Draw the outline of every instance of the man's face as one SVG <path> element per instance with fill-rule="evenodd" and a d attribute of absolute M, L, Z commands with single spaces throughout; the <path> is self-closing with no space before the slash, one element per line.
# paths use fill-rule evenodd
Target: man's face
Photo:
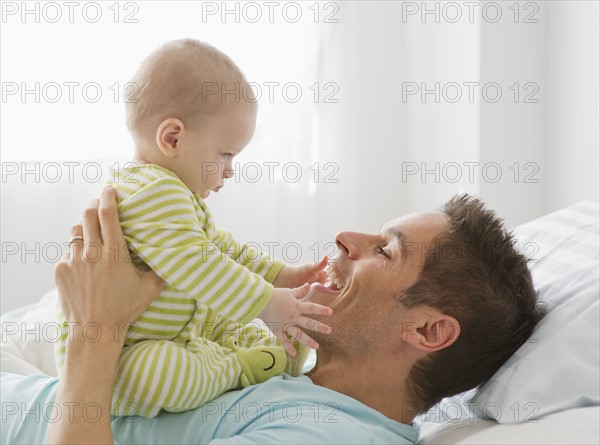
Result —
<path fill-rule="evenodd" d="M 337 233 L 336 242 L 339 250 L 338 254 L 330 263 L 332 271 L 329 276 L 341 283 L 341 290 L 337 291 L 337 286 L 331 283 L 324 286 L 314 285 L 307 298 L 311 301 L 329 306 L 333 309 L 333 316 L 323 318 L 324 322 L 331 325 L 334 329 L 331 335 L 320 342 L 323 347 L 328 343 L 345 344 L 344 348 L 354 348 L 365 353 L 367 348 L 375 348 L 390 331 L 391 326 L 397 326 L 402 320 L 402 307 L 397 298 L 401 292 L 412 286 L 419 278 L 427 249 L 432 249 L 432 239 L 446 229 L 446 218 L 440 211 L 407 215 L 384 224 L 378 234 L 366 234 L 351 232 Z"/>

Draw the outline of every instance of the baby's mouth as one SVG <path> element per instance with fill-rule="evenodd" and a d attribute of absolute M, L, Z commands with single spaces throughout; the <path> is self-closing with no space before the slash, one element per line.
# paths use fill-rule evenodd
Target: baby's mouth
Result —
<path fill-rule="evenodd" d="M 336 273 L 330 265 L 329 265 L 324 269 L 329 278 L 327 282 L 323 285 L 326 287 L 333 290 L 341 290 L 344 288 L 345 284 L 339 276 Z"/>

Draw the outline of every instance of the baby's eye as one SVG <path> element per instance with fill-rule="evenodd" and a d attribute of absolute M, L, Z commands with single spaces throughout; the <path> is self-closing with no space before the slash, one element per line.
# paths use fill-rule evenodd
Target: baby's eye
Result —
<path fill-rule="evenodd" d="M 385 257 L 389 259 L 390 257 L 381 246 L 378 246 L 377 249 L 378 253 L 379 253 Z"/>

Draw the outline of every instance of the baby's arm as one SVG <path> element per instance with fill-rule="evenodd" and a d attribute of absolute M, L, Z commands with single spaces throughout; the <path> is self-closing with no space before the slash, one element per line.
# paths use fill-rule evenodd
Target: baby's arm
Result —
<path fill-rule="evenodd" d="M 326 255 L 319 263 L 311 263 L 297 266 L 291 265 L 287 265 L 282 269 L 273 282 L 273 284 L 276 288 L 285 287 L 291 288 L 300 286 L 305 283 L 311 283 L 315 282 L 324 283 L 327 278 L 327 274 L 324 269 L 328 263 L 328 258 Z"/>
<path fill-rule="evenodd" d="M 237 242 L 228 230 L 221 228 L 217 228 L 217 244 L 220 250 L 230 258 L 239 264 L 249 269 L 250 271 L 260 275 L 269 283 L 273 283 L 283 270 L 288 267 L 282 262 L 278 260 L 270 258 L 268 254 L 260 251 L 252 245 Z M 292 287 L 298 287 L 306 282 L 302 282 Z"/>
<path fill-rule="evenodd" d="M 253 272 L 260 274 L 266 280 L 271 283 L 277 288 L 294 288 L 299 287 L 306 283 L 318 282 L 323 283 L 326 281 L 327 275 L 324 270 L 327 265 L 328 258 L 324 257 L 320 262 L 297 266 L 291 265 L 286 265 L 280 261 L 276 260 L 271 260 L 268 254 L 261 252 L 253 246 L 235 241 L 231 233 L 224 228 L 217 229 L 219 241 L 218 244 L 222 252 L 226 254 L 235 261 L 246 267 Z"/>
<path fill-rule="evenodd" d="M 286 350 L 293 356 L 296 352 L 292 342 L 294 339 L 312 348 L 318 348 L 318 343 L 298 327 L 316 332 L 329 333 L 329 327 L 310 318 L 313 315 L 330 315 L 332 309 L 319 305 L 299 301 L 308 291 L 308 286 L 302 286 L 315 281 L 325 281 L 326 275 L 322 269 L 328 264 L 326 256 L 320 263 L 301 266 L 288 266 L 277 260 L 271 260 L 268 255 L 249 245 L 236 242 L 229 231 L 219 228 L 217 232 L 217 241 L 221 251 L 240 264 L 261 275 L 269 282 L 275 281 L 275 286 L 280 287 L 274 290 L 272 298 L 259 316 L 277 336 Z"/>

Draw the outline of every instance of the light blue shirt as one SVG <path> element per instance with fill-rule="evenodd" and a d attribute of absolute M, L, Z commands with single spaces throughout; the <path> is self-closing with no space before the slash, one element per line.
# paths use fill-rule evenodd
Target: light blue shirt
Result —
<path fill-rule="evenodd" d="M 418 440 L 419 428 L 416 424 L 406 425 L 390 419 L 373 409 L 350 397 L 314 384 L 307 376 L 295 377 L 281 375 L 261 384 L 226 393 L 198 409 L 182 413 L 163 413 L 152 419 L 140 417 L 116 417 L 111 421 L 115 443 L 140 443 L 241 444 L 320 443 L 371 444 L 377 443 L 412 444 Z M 43 375 L 22 376 L 4 373 L 1 376 L 2 423 L 0 443 L 43 443 L 48 424 L 51 420 L 59 380 Z M 87 410 L 91 421 L 96 414 L 94 407 Z M 68 407 L 58 407 L 63 415 L 68 415 Z"/>

